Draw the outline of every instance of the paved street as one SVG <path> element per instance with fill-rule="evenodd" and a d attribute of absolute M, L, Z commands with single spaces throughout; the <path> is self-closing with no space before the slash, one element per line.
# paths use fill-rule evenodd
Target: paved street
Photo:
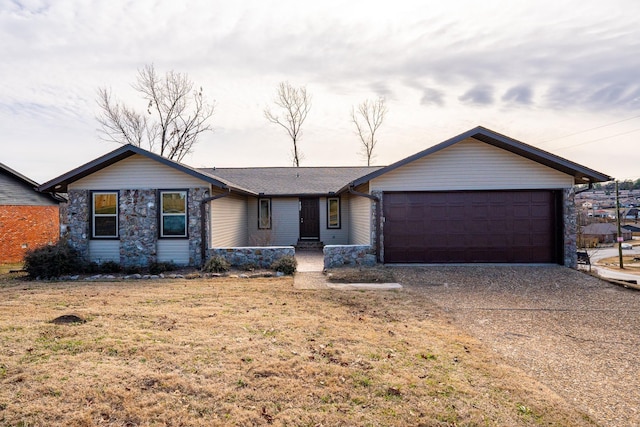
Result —
<path fill-rule="evenodd" d="M 603 277 L 624 281 L 635 280 L 636 283 L 640 283 L 640 273 L 632 272 L 622 272 L 609 269 L 604 266 L 599 265 L 599 261 L 608 258 L 617 257 L 619 253 L 617 247 L 610 248 L 597 248 L 588 250 L 588 251 L 592 266 L 592 271 Z M 640 246 L 634 246 L 634 249 L 628 250 L 623 250 L 623 256 L 629 256 L 631 255 L 640 257 Z"/>

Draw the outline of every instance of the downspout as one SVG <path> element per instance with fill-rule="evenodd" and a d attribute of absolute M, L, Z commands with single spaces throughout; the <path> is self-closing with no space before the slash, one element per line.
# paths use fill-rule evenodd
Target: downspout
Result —
<path fill-rule="evenodd" d="M 374 201 L 376 206 L 375 215 L 375 249 L 376 261 L 380 262 L 380 218 L 380 211 L 381 207 L 380 198 L 376 196 L 369 194 L 356 191 L 351 183 L 348 188 L 348 192 L 353 195 L 367 198 Z"/>
<path fill-rule="evenodd" d="M 212 201 L 226 197 L 232 194 L 229 188 L 227 193 L 217 195 L 208 197 L 201 200 L 200 205 L 201 234 L 201 265 L 204 265 L 206 256 L 207 237 L 206 228 L 207 223 L 206 214 L 206 204 Z"/>
<path fill-rule="evenodd" d="M 574 191 L 574 194 L 580 194 L 580 193 L 588 191 L 593 189 L 593 183 L 589 181 L 587 187 L 579 190 Z"/>

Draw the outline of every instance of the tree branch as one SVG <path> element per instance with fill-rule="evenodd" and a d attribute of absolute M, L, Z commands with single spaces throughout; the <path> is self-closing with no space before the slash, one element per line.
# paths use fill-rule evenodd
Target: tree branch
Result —
<path fill-rule="evenodd" d="M 284 128 L 292 141 L 293 147 L 293 162 L 294 166 L 298 167 L 302 156 L 298 149 L 298 141 L 301 135 L 301 129 L 311 107 L 311 97 L 308 95 L 305 87 L 295 88 L 287 82 L 281 82 L 278 87 L 274 104 L 282 110 L 282 117 L 273 113 L 269 107 L 264 108 L 264 115 L 267 120 Z"/>
<path fill-rule="evenodd" d="M 388 110 L 385 104 L 385 99 L 381 97 L 374 101 L 366 100 L 358 106 L 357 111 L 353 106 L 351 112 L 351 119 L 356 128 L 356 132 L 362 144 L 363 154 L 367 161 L 367 166 L 370 166 L 371 161 L 374 156 L 373 152 L 377 144 L 376 134 L 383 122 Z"/>
<path fill-rule="evenodd" d="M 139 146 L 145 146 L 152 151 L 157 151 L 161 155 L 180 161 L 191 151 L 201 133 L 213 129 L 207 122 L 215 112 L 215 103 L 207 103 L 204 99 L 202 87 L 198 92 L 192 90 L 194 85 L 187 75 L 171 71 L 167 72 L 163 78 L 158 75 L 153 65 L 147 65 L 138 71 L 136 82 L 132 86 L 148 102 L 146 112 L 142 114 L 111 100 L 111 92 L 105 89 L 98 89 L 97 103 L 102 112 L 97 116 L 103 139 L 125 144 L 129 143 Z M 193 100 L 189 97 L 193 93 Z"/>

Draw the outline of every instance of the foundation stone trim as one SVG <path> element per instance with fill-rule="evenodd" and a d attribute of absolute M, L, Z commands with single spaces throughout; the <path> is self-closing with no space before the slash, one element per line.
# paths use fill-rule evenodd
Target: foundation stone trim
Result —
<path fill-rule="evenodd" d="M 349 267 L 362 266 L 372 266 L 376 265 L 375 247 L 368 245 L 327 245 L 323 248 L 324 258 L 324 267 L 325 269 L 349 266 Z"/>
<path fill-rule="evenodd" d="M 274 261 L 286 256 L 295 256 L 295 248 L 292 246 L 271 246 L 267 247 L 240 247 L 212 248 L 208 250 L 208 258 L 219 256 L 223 258 L 234 267 L 253 266 L 260 268 L 270 268 Z"/>

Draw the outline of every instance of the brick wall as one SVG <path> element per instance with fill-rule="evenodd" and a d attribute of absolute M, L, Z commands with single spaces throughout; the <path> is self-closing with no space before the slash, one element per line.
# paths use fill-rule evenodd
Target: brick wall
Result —
<path fill-rule="evenodd" d="M 26 251 L 47 244 L 57 242 L 59 235 L 59 206 L 0 206 L 0 263 L 12 263 L 21 262 Z"/>

